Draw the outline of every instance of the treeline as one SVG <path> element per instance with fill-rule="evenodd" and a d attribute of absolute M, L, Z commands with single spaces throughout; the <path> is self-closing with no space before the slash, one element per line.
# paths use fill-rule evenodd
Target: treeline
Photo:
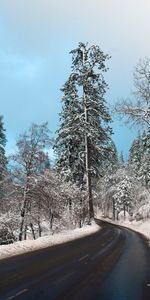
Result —
<path fill-rule="evenodd" d="M 81 218 L 81 214 L 83 214 L 82 220 L 84 220 L 84 215 L 80 208 L 81 196 L 78 188 L 74 185 L 70 185 L 70 183 L 66 183 L 59 179 L 54 169 L 50 165 L 50 160 L 47 151 L 51 145 L 50 132 L 46 123 L 41 125 L 33 124 L 28 131 L 23 134 L 21 134 L 16 144 L 17 148 L 16 153 L 6 159 L 4 146 L 6 141 L 5 132 L 1 121 L 0 132 L 2 138 L 0 139 L 1 146 L 0 151 L 1 155 L 0 172 L 1 176 L 0 185 L 1 202 L 0 200 L 0 242 L 1 244 L 24 239 L 32 235 L 33 239 L 47 232 L 59 231 L 63 228 L 71 227 L 75 227 Z M 70 202 L 72 203 L 71 211 L 69 214 Z"/>
<path fill-rule="evenodd" d="M 143 133 L 141 133 L 139 131 L 138 135 L 133 142 L 131 148 L 129 152 L 129 158 L 128 163 L 130 171 L 131 174 L 138 179 L 138 181 L 142 183 L 142 185 L 146 187 L 148 190 L 150 187 L 150 128 L 147 128 L 149 129 L 145 132 L 144 130 Z"/>
<path fill-rule="evenodd" d="M 120 115 L 130 119 L 132 123 L 145 123 L 145 131 L 134 140 L 129 153 L 128 161 L 124 162 L 122 153 L 118 156 L 117 150 L 112 138 L 112 131 L 111 126 L 112 119 L 105 99 L 105 95 L 108 87 L 103 75 L 108 71 L 106 64 L 110 57 L 102 52 L 99 46 L 88 47 L 88 44 L 79 43 L 78 47 L 71 51 L 72 59 L 71 73 L 61 90 L 63 94 L 62 101 L 62 110 L 60 116 L 60 125 L 55 141 L 51 138 L 47 123 L 39 125 L 34 123 L 25 133 L 21 134 L 16 142 L 16 153 L 7 158 L 5 153 L 6 137 L 2 116 L 0 119 L 0 244 L 26 239 L 30 237 L 34 239 L 44 234 L 57 232 L 65 228 L 81 227 L 86 223 L 90 224 L 93 217 L 100 213 L 105 217 L 119 219 L 122 213 L 124 219 L 126 216 L 140 218 L 150 217 L 149 201 L 150 175 L 149 169 L 150 153 L 150 126 L 149 122 L 150 110 L 150 90 L 148 89 L 150 81 L 150 69 L 149 60 L 140 61 L 135 71 L 135 83 L 134 102 L 124 100 L 115 106 L 114 110 Z M 51 165 L 49 154 L 50 147 L 54 148 L 56 158 L 55 164 Z"/>

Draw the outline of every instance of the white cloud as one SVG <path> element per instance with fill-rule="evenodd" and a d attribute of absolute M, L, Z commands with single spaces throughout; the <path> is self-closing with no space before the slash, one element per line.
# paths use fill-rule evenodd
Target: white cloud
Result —
<path fill-rule="evenodd" d="M 6 0 L 4 1 L 0 0 L 0 13 L 17 43 L 20 48 L 33 50 L 39 53 L 48 51 L 49 41 L 52 43 L 63 36 L 64 42 L 72 37 L 75 31 L 78 40 L 89 41 L 100 44 L 103 43 L 105 47 L 106 51 L 116 48 L 125 53 L 129 48 L 132 53 L 138 51 L 140 57 L 145 52 L 149 53 L 150 49 L 150 40 L 149 36 L 150 26 L 150 20 L 149 16 L 150 4 L 149 0 L 75 0 L 12 0 L 14 1 Z"/>

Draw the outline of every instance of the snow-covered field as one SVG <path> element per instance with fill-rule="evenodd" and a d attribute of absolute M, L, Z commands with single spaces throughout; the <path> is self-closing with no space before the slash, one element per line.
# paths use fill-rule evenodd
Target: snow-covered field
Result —
<path fill-rule="evenodd" d="M 79 238 L 89 235 L 100 230 L 100 226 L 99 226 L 93 222 L 94 223 L 90 226 L 86 226 L 80 229 L 79 228 L 74 230 L 67 231 L 63 231 L 62 233 L 46 236 L 39 238 L 35 240 L 28 240 L 20 242 L 16 242 L 13 244 L 0 246 L 0 259 L 2 259 L 32 251 L 56 245 Z"/>

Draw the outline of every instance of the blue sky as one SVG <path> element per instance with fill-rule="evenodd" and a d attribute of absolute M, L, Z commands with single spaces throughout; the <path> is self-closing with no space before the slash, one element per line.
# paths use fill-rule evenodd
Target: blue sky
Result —
<path fill-rule="evenodd" d="M 101 47 L 103 51 L 113 56 L 108 63 L 109 69 L 106 78 L 109 85 L 109 90 L 106 96 L 109 105 L 113 105 L 119 98 L 130 96 L 133 88 L 132 75 L 133 70 L 139 59 L 149 55 L 150 51 L 150 4 L 149 0 L 33 0 L 0 0 L 0 114 L 4 115 L 4 120 L 7 133 L 7 151 L 10 153 L 14 148 L 16 137 L 22 132 L 28 128 L 32 122 L 41 123 L 45 121 L 49 121 L 49 127 L 54 135 L 59 123 L 59 118 L 58 114 L 61 109 L 61 96 L 60 89 L 70 72 L 71 60 L 69 51 L 76 46 L 79 41 L 87 42 L 97 44 Z M 121 124 L 121 122 L 115 120 L 113 124 L 114 134 L 114 140 L 119 151 L 123 150 L 126 157 L 127 152 L 136 133 L 136 128 L 132 129 L 127 128 Z"/>

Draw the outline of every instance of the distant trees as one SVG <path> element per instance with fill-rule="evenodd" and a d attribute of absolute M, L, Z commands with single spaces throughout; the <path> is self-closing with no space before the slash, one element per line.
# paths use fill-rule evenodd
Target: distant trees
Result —
<path fill-rule="evenodd" d="M 104 217 L 109 217 L 117 220 L 121 212 L 126 219 L 126 215 L 131 215 L 140 207 L 141 203 L 146 202 L 142 200 L 142 193 L 144 196 L 145 190 L 141 183 L 129 170 L 125 163 L 123 167 L 117 164 L 115 169 L 112 169 L 112 172 L 106 170 L 105 174 L 97 183 L 96 187 L 97 197 L 96 202 L 101 210 Z"/>
<path fill-rule="evenodd" d="M 101 166 L 104 160 L 108 155 L 109 151 L 109 145 L 111 130 L 109 123 L 111 119 L 106 105 L 105 96 L 107 85 L 104 79 L 103 73 L 107 71 L 106 62 L 109 57 L 108 55 L 103 53 L 99 47 L 94 45 L 90 47 L 82 43 L 79 43 L 78 47 L 71 51 L 72 57 L 72 72 L 62 89 L 63 95 L 62 101 L 63 105 L 60 117 L 61 122 L 56 141 L 55 148 L 59 156 L 57 164 L 57 170 L 67 181 L 71 181 L 83 188 L 86 182 L 86 187 L 89 206 L 89 214 L 90 220 L 94 216 L 91 179 L 94 174 L 98 174 Z"/>
<path fill-rule="evenodd" d="M 142 156 L 141 149 L 142 144 L 141 146 L 141 144 L 142 140 L 140 132 L 139 132 L 137 137 L 133 140 L 132 144 L 129 150 L 128 165 L 128 167 L 132 176 L 136 177 L 138 176 L 138 172 L 141 164 L 141 154 Z"/>
<path fill-rule="evenodd" d="M 149 165 L 150 157 L 150 131 L 148 130 L 146 134 L 145 130 L 142 135 L 140 134 L 138 134 L 137 138 L 134 140 L 129 151 L 129 155 L 128 166 L 130 173 L 138 179 L 141 184 L 147 188 L 150 188 L 150 163 Z"/>
<path fill-rule="evenodd" d="M 113 196 L 114 204 L 116 213 L 116 217 L 118 217 L 119 212 L 122 211 L 124 212 L 124 220 L 126 216 L 126 212 L 130 213 L 132 211 L 133 207 L 134 200 L 133 196 L 134 186 L 132 182 L 132 180 L 124 171 L 122 175 L 124 176 L 119 176 L 122 174 L 119 174 L 118 181 L 117 183 L 116 181 L 115 190 Z"/>

